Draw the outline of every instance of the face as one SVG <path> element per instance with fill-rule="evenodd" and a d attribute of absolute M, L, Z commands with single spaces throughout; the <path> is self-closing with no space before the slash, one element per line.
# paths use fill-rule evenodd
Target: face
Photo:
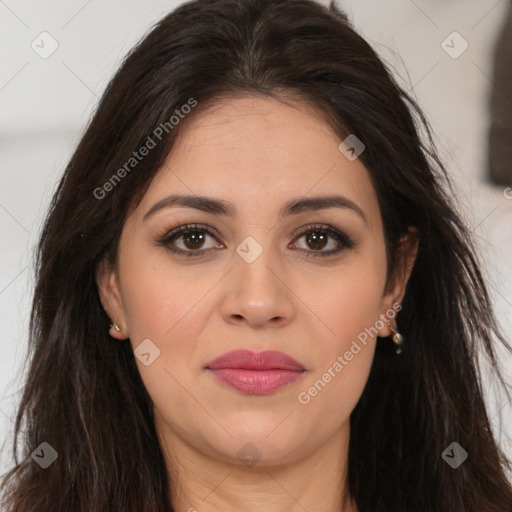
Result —
<path fill-rule="evenodd" d="M 140 203 L 124 224 L 115 268 L 102 265 L 97 277 L 102 304 L 121 330 L 111 330 L 112 336 L 131 340 L 141 377 L 153 402 L 159 436 L 168 448 L 183 445 L 214 458 L 242 463 L 244 454 L 271 464 L 299 461 L 348 429 L 349 419 L 368 379 L 377 335 L 388 336 L 392 333 L 386 321 L 396 316 L 392 306 L 401 300 L 408 275 L 386 284 L 386 258 L 382 221 L 375 191 L 360 159 L 350 161 L 338 148 L 341 141 L 317 112 L 304 104 L 286 105 L 278 101 L 249 96 L 223 102 L 191 119 Z M 213 368 L 212 361 L 239 348 L 254 352 L 277 351 L 294 359 L 299 365 L 294 369 L 278 359 L 242 359 Z M 295 201 L 340 196 L 329 205 L 319 202 L 289 207 Z M 169 196 L 193 196 L 196 204 L 170 204 Z M 221 203 L 211 208 L 197 201 L 198 195 Z M 185 225 L 185 233 L 175 231 Z"/>

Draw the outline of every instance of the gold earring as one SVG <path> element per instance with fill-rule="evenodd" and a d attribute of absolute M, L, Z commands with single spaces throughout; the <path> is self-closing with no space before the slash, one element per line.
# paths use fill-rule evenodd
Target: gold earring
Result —
<path fill-rule="evenodd" d="M 401 354 L 402 350 L 400 346 L 403 344 L 404 340 L 403 336 L 398 332 L 396 326 L 396 321 L 395 323 L 395 328 L 390 328 L 393 332 L 392 339 L 395 344 L 397 348 L 395 352 L 397 354 Z"/>

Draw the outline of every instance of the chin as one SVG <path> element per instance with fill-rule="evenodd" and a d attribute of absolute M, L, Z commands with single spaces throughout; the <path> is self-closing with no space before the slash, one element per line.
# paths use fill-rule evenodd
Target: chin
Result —
<path fill-rule="evenodd" d="M 234 438 L 223 437 L 223 442 L 219 444 L 217 440 L 211 443 L 217 451 L 222 453 L 222 458 L 228 462 L 233 462 L 251 467 L 256 465 L 260 466 L 265 465 L 273 466 L 296 462 L 305 450 L 305 441 L 309 439 L 307 435 L 301 435 L 286 427 L 280 432 L 275 427 L 280 423 L 275 423 L 273 433 L 266 423 L 257 429 L 254 425 L 246 429 L 229 429 Z"/>

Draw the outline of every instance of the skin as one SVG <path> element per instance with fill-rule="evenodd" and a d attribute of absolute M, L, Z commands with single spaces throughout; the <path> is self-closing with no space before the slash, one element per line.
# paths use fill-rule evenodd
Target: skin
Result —
<path fill-rule="evenodd" d="M 120 340 L 129 339 L 134 349 L 145 339 L 150 339 L 161 353 L 148 367 L 136 359 L 143 381 L 153 401 L 158 435 L 172 475 L 172 504 L 178 512 L 234 510 L 280 512 L 315 510 L 352 512 L 358 510 L 345 493 L 350 415 L 362 393 L 371 367 L 377 338 L 371 337 L 352 360 L 307 404 L 298 402 L 298 393 L 307 391 L 350 346 L 360 333 L 372 326 L 395 304 L 401 302 L 418 247 L 408 238 L 404 244 L 406 256 L 394 279 L 386 283 L 386 259 L 382 221 L 377 198 L 368 173 L 360 160 L 350 161 L 337 149 L 341 141 L 316 110 L 302 102 L 289 106 L 272 99 L 251 96 L 223 101 L 188 120 L 164 166 L 160 169 L 141 202 L 124 223 L 116 265 L 101 264 L 96 275 L 102 305 L 121 331 L 111 328 L 110 335 Z M 266 396 L 249 395 L 223 385 L 204 367 L 218 356 L 238 348 L 279 350 L 293 357 L 307 368 L 301 379 Z M 162 208 L 143 221 L 144 214 L 159 200 L 176 193 L 204 195 L 231 202 L 237 209 L 236 217 L 218 216 L 185 207 Z M 367 221 L 347 207 L 304 212 L 279 220 L 278 211 L 288 199 L 340 193 L 358 205 Z M 325 246 L 308 243 L 308 234 L 295 238 L 298 228 L 314 224 L 328 225 L 348 235 L 357 244 L 329 257 L 307 257 L 314 252 L 327 252 L 339 246 L 331 236 Z M 216 238 L 207 234 L 202 246 L 181 235 L 171 244 L 190 253 L 196 246 L 205 254 L 191 257 L 175 255 L 156 242 L 173 228 L 196 222 L 208 227 Z M 247 236 L 253 237 L 264 250 L 256 260 L 248 264 L 235 250 Z M 260 459 L 248 466 L 237 454 L 247 443 Z M 381 337 L 392 335 L 393 320 L 378 330 Z"/>

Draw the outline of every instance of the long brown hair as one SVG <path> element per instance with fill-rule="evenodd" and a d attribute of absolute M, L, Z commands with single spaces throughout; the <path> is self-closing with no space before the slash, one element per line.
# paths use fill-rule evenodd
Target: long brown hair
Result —
<path fill-rule="evenodd" d="M 121 344 L 108 335 L 108 321 L 99 300 L 94 271 L 103 257 L 115 258 L 122 225 L 167 157 L 181 127 L 200 109 L 219 98 L 244 94 L 305 99 L 320 110 L 342 139 L 354 132 L 367 147 L 360 157 L 372 177 L 383 217 L 389 276 L 398 261 L 400 237 L 411 225 L 417 229 L 420 241 L 417 258 L 405 295 L 398 325 L 407 342 L 400 357 L 394 357 L 389 340 L 379 340 L 369 380 L 352 415 L 348 474 L 349 490 L 361 512 L 502 512 L 512 510 L 512 489 L 505 472 L 511 465 L 495 441 L 485 407 L 477 355 L 482 354 L 497 367 L 493 344 L 496 340 L 512 350 L 498 330 L 471 237 L 452 204 L 448 176 L 436 153 L 428 125 L 415 101 L 399 87 L 384 64 L 333 3 L 328 8 L 309 0 L 194 0 L 183 4 L 159 22 L 126 58 L 108 86 L 55 192 L 37 247 L 36 281 L 30 325 L 29 369 L 15 423 L 14 466 L 3 478 L 3 510 L 10 512 L 42 512 L 170 511 L 171 479 L 156 434 L 151 402 L 138 372 L 129 343 Z M 59 454 L 49 468 L 42 469 L 30 455 L 44 441 Z M 455 441 L 468 453 L 468 459 L 454 470 L 440 455 Z M 167 126 L 157 143 L 135 166 L 125 164 L 160 126 Z M 198 107 L 174 127 L 168 119 L 193 97 Z"/>

